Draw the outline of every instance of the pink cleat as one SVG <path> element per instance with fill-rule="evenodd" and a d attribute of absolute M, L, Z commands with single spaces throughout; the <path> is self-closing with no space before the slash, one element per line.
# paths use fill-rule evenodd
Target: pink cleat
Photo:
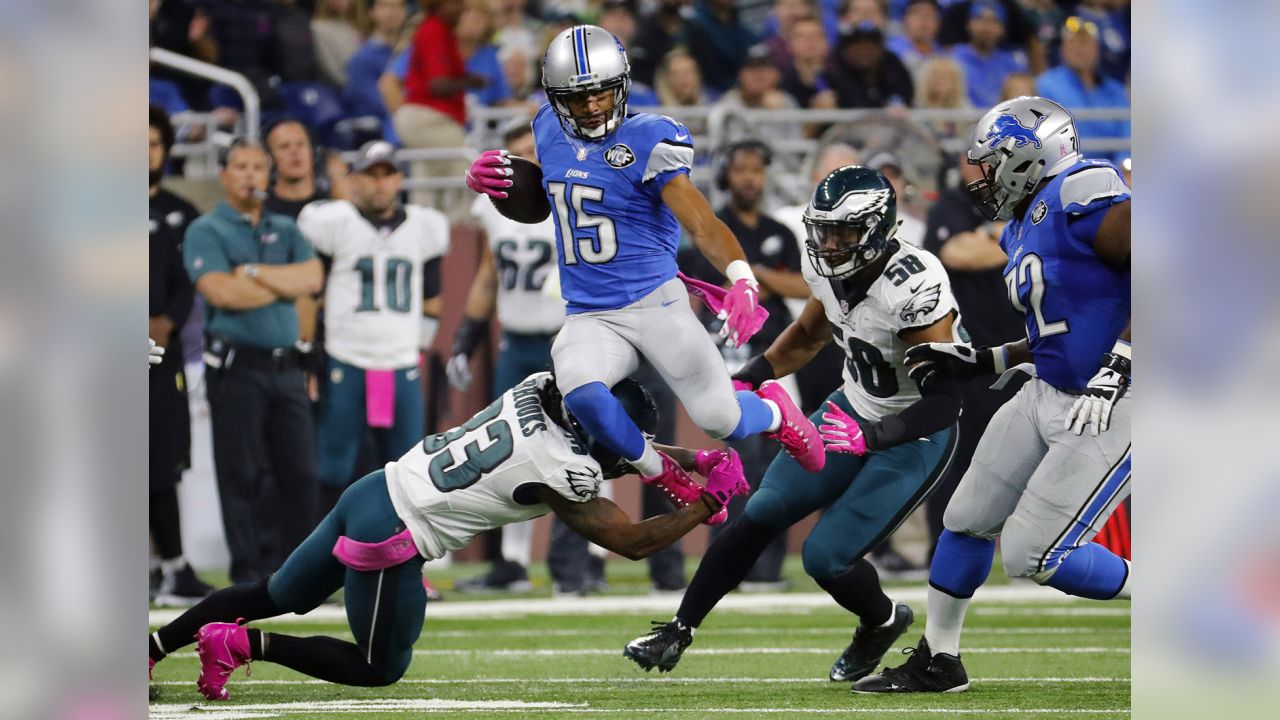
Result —
<path fill-rule="evenodd" d="M 196 635 L 198 656 L 201 662 L 201 674 L 197 682 L 198 690 L 209 700 L 227 700 L 231 696 L 224 687 L 232 672 L 241 665 L 248 665 L 251 659 L 247 629 L 243 626 L 244 620 L 239 618 L 236 623 L 210 623 L 203 626 Z"/>
<path fill-rule="evenodd" d="M 764 382 L 755 392 L 761 398 L 775 403 L 781 411 L 781 425 L 776 432 L 764 434 L 769 438 L 778 440 L 788 454 L 805 470 L 812 473 L 820 472 L 825 464 L 825 452 L 819 431 L 795 404 L 781 384 L 773 380 Z"/>
<path fill-rule="evenodd" d="M 664 453 L 659 452 L 662 462 L 662 470 L 658 475 L 652 476 L 641 475 L 641 480 L 648 485 L 655 486 L 665 494 L 675 507 L 683 508 L 695 502 L 699 501 L 704 491 L 702 486 L 696 483 L 682 467 L 673 459 Z"/>

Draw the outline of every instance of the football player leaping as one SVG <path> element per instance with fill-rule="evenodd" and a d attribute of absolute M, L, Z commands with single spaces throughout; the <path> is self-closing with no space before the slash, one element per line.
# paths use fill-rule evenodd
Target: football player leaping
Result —
<path fill-rule="evenodd" d="M 639 353 L 650 361 L 701 428 L 716 439 L 736 439 L 762 432 L 778 439 L 805 471 L 821 470 L 825 457 L 818 432 L 778 383 L 766 383 L 754 392 L 735 392 L 720 354 L 691 310 L 686 289 L 677 278 L 676 253 L 682 224 L 700 250 L 733 283 L 722 303 L 729 338 L 741 346 L 762 324 L 758 285 L 734 236 L 715 214 L 688 178 L 694 154 L 688 129 L 666 116 L 627 113 L 629 66 L 624 48 L 613 35 L 596 26 L 575 26 L 554 37 L 543 61 L 543 83 L 550 102 L 533 119 L 536 148 L 557 229 L 560 278 L 568 316 L 551 350 L 556 378 L 568 406 L 590 434 L 632 464 L 648 483 L 683 472 L 678 464 L 654 448 L 622 411 L 608 388 L 637 368 Z M 507 159 L 501 151 L 490 151 L 477 160 L 467 175 L 471 189 L 502 198 L 512 183 Z"/>
<path fill-rule="evenodd" d="M 808 475 L 790 458 L 778 455 L 739 519 L 715 537 L 690 584 L 674 619 L 626 645 L 623 653 L 645 669 L 672 670 L 711 608 L 743 579 L 766 545 L 810 513 L 821 509 L 823 514 L 803 545 L 804 570 L 843 607 L 861 619 L 852 641 L 830 670 L 830 680 L 850 681 L 867 675 L 914 620 L 909 606 L 891 601 L 881 589 L 875 568 L 862 556 L 891 533 L 935 488 L 952 458 L 961 403 L 958 386 L 944 378 L 930 378 L 919 387 L 908 376 L 904 355 L 909 346 L 931 341 L 955 341 L 958 312 L 944 268 L 932 254 L 895 239 L 898 224 L 893 186 L 875 169 L 847 165 L 828 174 L 818 186 L 804 213 L 809 261 L 803 270 L 812 295 L 802 313 L 761 356 L 753 357 L 733 379 L 749 387 L 799 370 L 834 338 L 847 357 L 843 387 L 831 394 L 822 415 L 822 436 L 831 455 L 821 473 Z"/>
<path fill-rule="evenodd" d="M 750 492 L 735 453 L 664 448 L 668 456 L 708 477 L 706 489 L 690 481 L 670 489 L 681 500 L 682 509 L 635 524 L 611 501 L 597 497 L 601 481 L 633 471 L 625 462 L 584 433 L 563 402 L 551 373 L 538 373 L 527 378 L 461 426 L 429 437 L 398 460 L 350 485 L 331 512 L 269 579 L 219 590 L 149 637 L 150 665 L 196 639 L 202 669 L 197 688 L 210 700 L 228 699 L 225 684 L 234 669 L 253 660 L 271 661 L 323 680 L 355 686 L 382 686 L 396 682 L 408 668 L 424 621 L 426 595 L 420 578 L 423 563 L 467 544 L 479 532 L 553 512 L 587 539 L 635 560 L 661 549 L 716 513 L 733 496 Z M 327 637 L 298 637 L 248 628 L 241 622 L 312 610 L 338 589 L 342 589 L 354 642 Z M 657 411 L 647 391 L 626 378 L 612 389 L 620 409 L 651 434 L 657 427 Z"/>
<path fill-rule="evenodd" d="M 1022 97 L 998 104 L 980 119 L 969 141 L 968 162 L 981 166 L 985 177 L 969 185 L 970 193 L 989 218 L 1009 220 L 999 242 L 1009 258 L 1004 274 L 1013 306 L 1025 313 L 1027 339 L 992 349 L 933 343 L 908 350 L 913 376 L 962 378 L 998 373 L 1020 363 L 1033 362 L 1033 378 L 995 414 L 976 448 L 972 463 L 949 503 L 931 569 L 925 634 L 905 664 L 854 683 L 853 692 L 960 692 L 970 685 L 958 652 L 966 605 L 990 572 L 997 535 L 1001 541 L 1004 568 L 1009 577 L 1025 577 L 1073 595 L 1095 599 L 1128 597 L 1129 563 L 1091 540 L 1129 491 L 1131 455 L 1130 398 L 1130 191 L 1113 165 L 1080 157 L 1074 120 L 1064 108 L 1042 97 Z"/>

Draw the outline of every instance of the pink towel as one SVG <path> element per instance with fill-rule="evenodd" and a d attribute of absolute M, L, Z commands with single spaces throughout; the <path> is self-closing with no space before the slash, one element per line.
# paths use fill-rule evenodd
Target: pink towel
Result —
<path fill-rule="evenodd" d="M 406 562 L 419 554 L 408 529 L 385 540 L 374 543 L 367 543 L 353 540 L 346 536 L 340 536 L 332 549 L 333 555 L 345 566 L 360 571 L 382 570 Z"/>
<path fill-rule="evenodd" d="M 700 299 L 712 313 L 720 313 L 724 308 L 724 300 L 728 291 L 722 287 L 694 279 L 678 271 L 677 276 L 686 287 L 687 291 Z M 768 310 L 758 305 L 752 317 L 752 335 L 763 326 L 769 315 Z"/>
<path fill-rule="evenodd" d="M 367 422 L 370 428 L 389 428 L 394 425 L 395 405 L 395 370 L 366 370 L 365 378 L 366 390 Z"/>

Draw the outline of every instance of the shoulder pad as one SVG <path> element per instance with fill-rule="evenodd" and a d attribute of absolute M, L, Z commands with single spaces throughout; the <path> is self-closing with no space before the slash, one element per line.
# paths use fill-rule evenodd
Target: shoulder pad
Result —
<path fill-rule="evenodd" d="M 667 116 L 639 113 L 629 118 L 623 125 L 624 130 L 630 124 L 631 130 L 624 135 L 619 133 L 621 141 L 640 146 L 630 148 L 636 153 L 637 159 L 644 162 L 641 182 L 647 182 L 663 172 L 682 169 L 691 170 L 694 159 L 694 150 L 690 132 L 684 125 Z"/>
<path fill-rule="evenodd" d="M 1085 167 L 1064 178 L 1060 185 L 1059 196 L 1061 206 L 1066 213 L 1084 213 L 1095 205 L 1108 206 L 1131 196 L 1131 191 L 1125 184 L 1118 170 L 1108 164 L 1100 164 Z"/>
<path fill-rule="evenodd" d="M 901 249 L 890 262 L 880 280 L 887 309 L 892 315 L 891 322 L 903 328 L 925 327 L 936 322 L 956 308 L 948 277 L 942 263 L 930 252 L 902 242 Z"/>

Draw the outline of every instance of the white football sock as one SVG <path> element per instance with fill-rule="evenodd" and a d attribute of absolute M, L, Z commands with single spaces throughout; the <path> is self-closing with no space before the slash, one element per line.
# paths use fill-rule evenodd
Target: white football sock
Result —
<path fill-rule="evenodd" d="M 160 566 L 163 575 L 168 576 L 175 574 L 183 568 L 188 563 L 183 555 L 170 559 L 161 561 Z"/>
<path fill-rule="evenodd" d="M 767 429 L 766 427 L 766 432 L 772 433 L 778 431 L 782 422 L 782 414 L 778 405 L 773 401 L 765 399 L 763 401 L 770 410 L 772 415 L 772 419 Z"/>
<path fill-rule="evenodd" d="M 925 637 L 931 650 L 935 655 L 941 653 L 959 655 L 960 638 L 966 611 L 971 598 L 960 599 L 953 597 L 931 586 L 928 590 L 927 599 L 927 615 Z"/>
<path fill-rule="evenodd" d="M 1115 598 L 1131 599 L 1132 566 L 1131 561 L 1125 559 L 1125 563 L 1128 570 L 1124 583 Z"/>
<path fill-rule="evenodd" d="M 663 465 L 661 456 L 651 443 L 646 443 L 645 449 L 640 458 L 633 460 L 629 460 L 630 464 L 641 474 L 648 477 L 652 477 L 661 473 Z"/>
<path fill-rule="evenodd" d="M 891 611 L 889 616 L 887 620 L 878 627 L 889 627 L 894 621 L 896 617 L 896 603 L 890 597 L 891 607 Z"/>

